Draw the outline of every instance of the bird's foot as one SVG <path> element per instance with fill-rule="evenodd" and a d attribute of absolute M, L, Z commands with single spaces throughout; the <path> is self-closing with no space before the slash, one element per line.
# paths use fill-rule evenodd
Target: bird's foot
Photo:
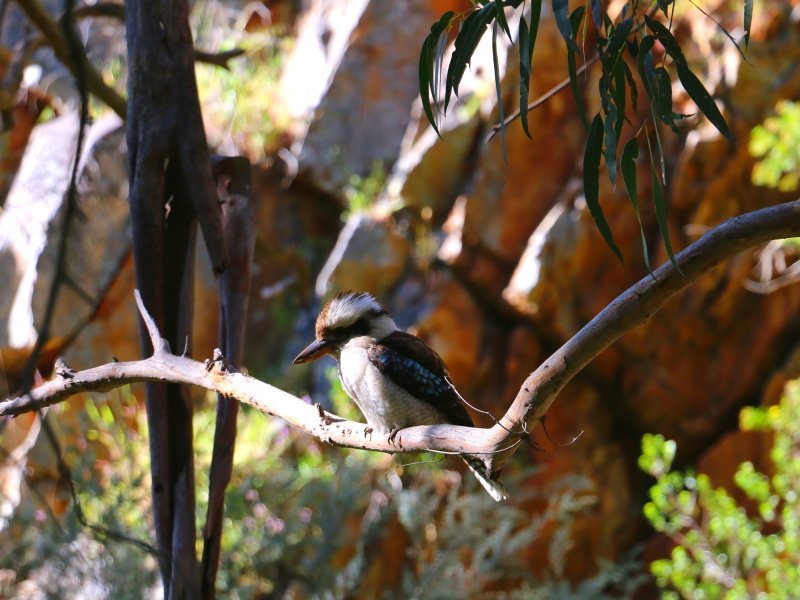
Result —
<path fill-rule="evenodd" d="M 369 437 L 371 439 L 373 431 L 374 431 L 372 427 L 367 426 L 364 430 L 364 436 L 365 438 Z"/>
<path fill-rule="evenodd" d="M 319 416 L 322 421 L 325 425 L 329 425 L 332 423 L 332 419 L 330 417 L 325 411 L 321 404 L 317 403 L 315 405 L 318 411 Z"/>
<path fill-rule="evenodd" d="M 394 444 L 395 443 L 395 439 L 398 433 L 401 429 L 402 428 L 396 427 L 390 430 L 388 437 L 388 442 L 392 444 Z"/>

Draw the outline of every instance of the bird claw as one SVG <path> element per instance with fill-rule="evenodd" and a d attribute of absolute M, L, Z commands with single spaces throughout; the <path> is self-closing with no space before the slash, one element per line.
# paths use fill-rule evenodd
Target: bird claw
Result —
<path fill-rule="evenodd" d="M 394 444 L 395 440 L 396 437 L 401 428 L 397 427 L 391 429 L 388 436 L 388 442 L 392 444 Z"/>
<path fill-rule="evenodd" d="M 315 402 L 315 405 L 318 411 L 319 416 L 322 421 L 326 426 L 331 424 L 332 420 L 328 414 L 325 411 L 321 404 Z"/>
<path fill-rule="evenodd" d="M 368 426 L 369 427 L 365 427 L 364 432 L 364 436 L 365 438 L 369 437 L 371 439 L 372 434 L 373 432 L 373 428 Z"/>

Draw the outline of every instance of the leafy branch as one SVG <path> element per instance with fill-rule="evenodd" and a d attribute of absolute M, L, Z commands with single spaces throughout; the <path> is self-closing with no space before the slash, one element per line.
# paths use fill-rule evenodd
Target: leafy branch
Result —
<path fill-rule="evenodd" d="M 644 260 L 650 270 L 636 191 L 635 172 L 639 140 L 649 147 L 654 211 L 669 259 L 676 265 L 667 227 L 664 188 L 667 182 L 659 128 L 662 124 L 680 136 L 679 121 L 691 115 L 674 112 L 671 76 L 663 61 L 669 57 L 680 82 L 697 107 L 723 136 L 735 142 L 733 134 L 711 95 L 691 68 L 671 30 L 675 3 L 663 0 L 643 6 L 636 0 L 626 3 L 617 15 L 610 15 L 601 0 L 590 0 L 570 13 L 568 0 L 552 0 L 552 13 L 567 50 L 568 79 L 529 105 L 533 69 L 532 59 L 540 23 L 542 0 L 531 0 L 530 7 L 519 0 L 475 0 L 472 9 L 461 13 L 447 12 L 433 25 L 421 48 L 419 67 L 419 86 L 423 109 L 432 126 L 438 134 L 441 116 L 446 113 L 484 33 L 492 25 L 492 53 L 499 119 L 498 129 L 504 142 L 506 125 L 517 118 L 526 136 L 531 137 L 529 112 L 568 84 L 572 91 L 579 115 L 588 132 L 584 155 L 584 185 L 586 200 L 595 224 L 609 247 L 622 262 L 622 253 L 616 245 L 599 200 L 600 163 L 604 162 L 612 188 L 616 187 L 618 170 L 622 172 L 627 194 L 631 202 L 642 236 Z M 520 11 L 517 43 L 519 47 L 519 111 L 506 120 L 503 115 L 496 40 L 498 29 L 512 39 L 507 12 Z M 580 91 L 579 75 L 594 61 L 600 61 L 602 70 L 599 82 L 600 110 L 590 119 L 586 114 Z M 619 150 L 625 124 L 632 125 L 629 113 L 637 110 L 639 86 L 644 90 L 649 106 L 649 117 L 633 134 L 620 155 Z M 578 68 L 576 56 L 584 56 L 588 31 L 593 27 L 597 34 L 597 55 Z M 753 7 L 752 0 L 744 0 L 744 43 L 749 44 Z M 445 53 L 451 37 L 453 41 L 453 51 L 445 72 Z M 656 19 L 660 10 L 668 25 Z M 735 44 L 732 35 L 723 29 L 724 34 Z"/>

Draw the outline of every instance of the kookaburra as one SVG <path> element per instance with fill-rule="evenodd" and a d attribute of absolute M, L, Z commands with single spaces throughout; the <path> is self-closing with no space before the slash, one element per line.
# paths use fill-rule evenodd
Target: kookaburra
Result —
<path fill-rule="evenodd" d="M 397 430 L 415 425 L 450 424 L 473 427 L 473 423 L 450 380 L 446 366 L 440 356 L 421 339 L 400 329 L 371 294 L 348 292 L 337 295 L 327 302 L 317 318 L 315 330 L 316 339 L 294 359 L 295 364 L 311 361 L 330 353 L 337 360 L 339 378 L 346 393 L 358 406 L 373 431 L 393 435 Z M 499 482 L 487 476 L 484 464 L 476 458 L 464 457 L 466 463 L 489 494 L 497 501 L 507 498 L 505 491 Z"/>

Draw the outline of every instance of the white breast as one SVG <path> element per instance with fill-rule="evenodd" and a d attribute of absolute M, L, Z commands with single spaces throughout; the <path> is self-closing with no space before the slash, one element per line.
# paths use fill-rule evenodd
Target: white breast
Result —
<path fill-rule="evenodd" d="M 356 403 L 366 418 L 368 424 L 378 431 L 384 432 L 415 425 L 444 423 L 445 420 L 441 413 L 427 403 L 417 399 L 386 377 L 370 362 L 367 352 L 370 345 L 374 342 L 373 338 L 364 336 L 352 339 L 341 351 L 339 358 L 339 374 L 344 390 Z"/>

